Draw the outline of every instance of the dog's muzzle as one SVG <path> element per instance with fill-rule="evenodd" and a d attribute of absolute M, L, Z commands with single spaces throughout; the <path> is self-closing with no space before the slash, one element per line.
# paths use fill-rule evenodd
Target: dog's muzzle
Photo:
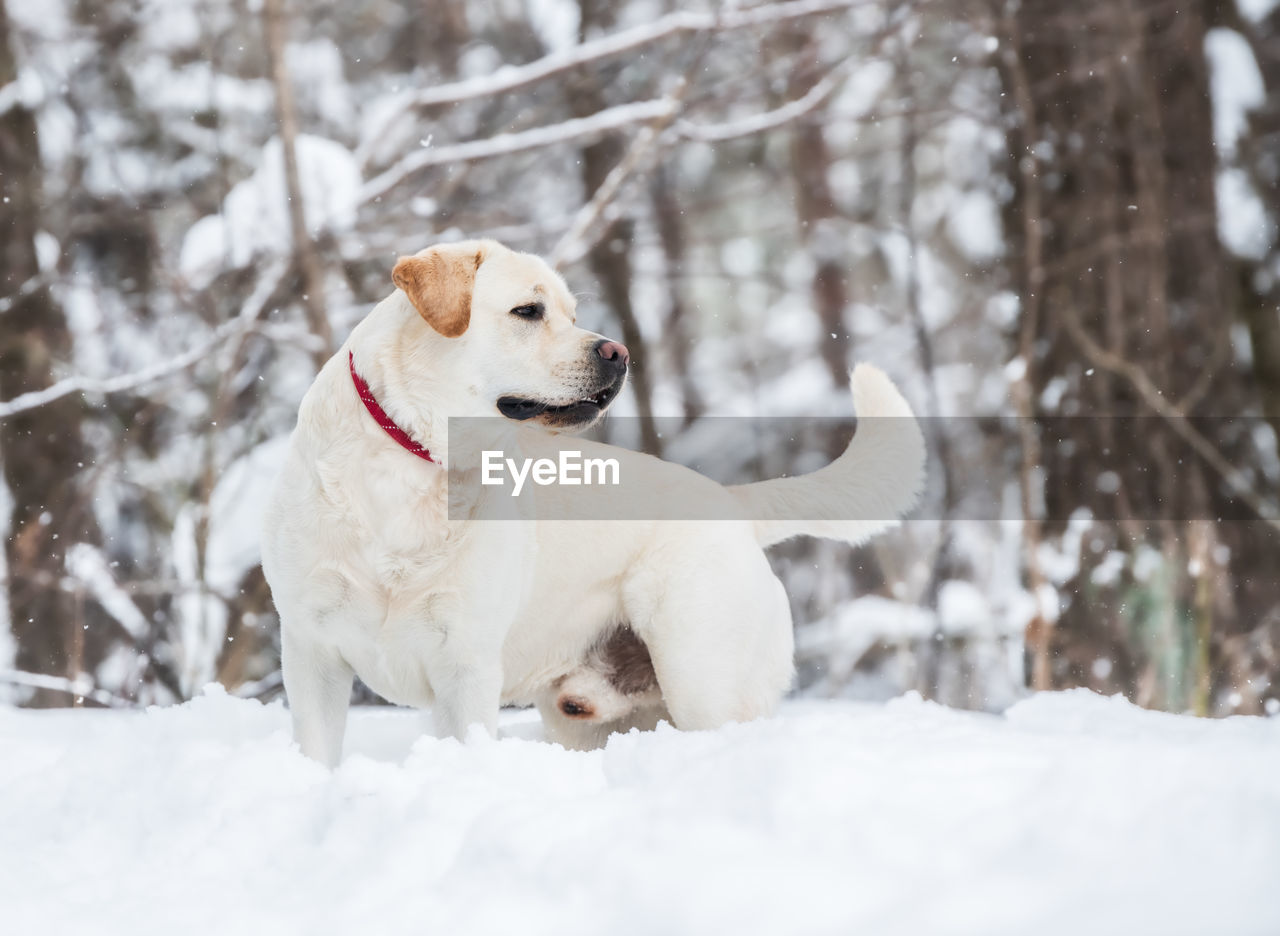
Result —
<path fill-rule="evenodd" d="M 533 398 L 508 395 L 499 398 L 495 403 L 502 416 L 518 421 L 537 420 L 547 426 L 557 428 L 585 427 L 596 421 L 618 395 L 625 383 L 629 364 L 629 353 L 625 345 L 602 338 L 592 347 L 596 354 L 595 367 L 601 379 L 601 387 L 589 395 L 567 403 L 554 403 Z"/>

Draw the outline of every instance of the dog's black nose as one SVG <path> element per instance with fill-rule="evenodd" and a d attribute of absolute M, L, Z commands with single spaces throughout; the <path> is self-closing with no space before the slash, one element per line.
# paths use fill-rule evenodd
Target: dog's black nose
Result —
<path fill-rule="evenodd" d="M 603 360 L 621 369 L 625 369 L 629 363 L 629 351 L 622 343 L 603 339 L 596 346 L 597 352 Z"/>

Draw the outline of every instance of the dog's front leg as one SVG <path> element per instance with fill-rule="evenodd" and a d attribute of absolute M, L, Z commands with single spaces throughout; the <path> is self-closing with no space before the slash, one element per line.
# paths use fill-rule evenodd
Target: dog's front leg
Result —
<path fill-rule="evenodd" d="M 434 660 L 429 668 L 432 685 L 443 687 L 436 691 L 433 713 L 437 734 L 463 740 L 472 725 L 482 725 L 490 736 L 496 736 L 498 714 L 500 706 L 503 678 L 499 649 L 488 660 L 459 660 L 448 654 Z"/>
<path fill-rule="evenodd" d="M 331 648 L 292 634 L 287 626 L 282 628 L 282 673 L 291 713 L 295 740 L 305 755 L 331 767 L 336 766 L 341 758 L 344 733 L 354 675 L 352 668 Z"/>
<path fill-rule="evenodd" d="M 492 602 L 478 601 L 464 592 L 432 596 L 411 615 L 384 629 L 384 638 L 394 635 L 400 648 L 414 647 L 417 670 L 429 682 L 435 731 L 439 736 L 463 739 L 471 725 L 482 725 L 491 735 L 495 734 L 503 684 L 502 649 L 508 629 L 507 618 L 495 616 Z M 407 660 L 410 655 L 392 648 L 391 655 Z"/>
<path fill-rule="evenodd" d="M 517 613 L 530 571 L 533 541 L 526 523 L 477 522 L 470 535 L 467 554 L 460 556 L 448 575 L 449 591 L 430 600 L 424 614 L 434 638 L 424 662 L 435 700 L 433 709 L 437 733 L 463 739 L 471 725 L 482 725 L 490 735 L 495 737 L 504 681 L 503 648 Z M 501 581 L 495 581 L 495 570 L 504 570 Z"/>

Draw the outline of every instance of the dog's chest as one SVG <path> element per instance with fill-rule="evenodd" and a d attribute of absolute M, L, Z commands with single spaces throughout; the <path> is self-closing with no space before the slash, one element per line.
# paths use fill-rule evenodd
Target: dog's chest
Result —
<path fill-rule="evenodd" d="M 373 457 L 346 466 L 339 476 L 326 485 L 326 501 L 333 513 L 332 522 L 348 526 L 352 535 L 348 541 L 353 543 L 352 565 L 360 569 L 380 591 L 395 591 L 408 587 L 420 587 L 436 574 L 458 539 L 457 525 L 448 518 L 447 487 L 442 470 L 434 466 L 408 463 L 401 452 L 395 458 Z"/>

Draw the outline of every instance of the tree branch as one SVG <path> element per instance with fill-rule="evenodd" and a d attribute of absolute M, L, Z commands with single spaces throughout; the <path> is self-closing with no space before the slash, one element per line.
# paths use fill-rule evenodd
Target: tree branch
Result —
<path fill-rule="evenodd" d="M 720 142 L 769 131 L 784 126 L 816 110 L 842 85 L 852 70 L 854 59 L 847 59 L 834 68 L 802 96 L 775 109 L 737 120 L 711 124 L 699 124 L 683 120 L 678 122 L 674 129 L 680 138 L 690 141 L 708 143 Z"/>
<path fill-rule="evenodd" d="M 792 0 L 787 2 L 715 14 L 679 12 L 666 15 L 651 23 L 620 31 L 541 58 L 525 65 L 505 67 L 489 75 L 441 85 L 421 91 L 383 119 L 370 133 L 368 139 L 376 142 L 360 146 L 357 155 L 365 165 L 371 160 L 370 150 L 409 109 L 455 103 L 502 94 L 519 89 L 580 66 L 616 56 L 676 35 L 715 31 L 729 31 L 829 13 L 875 4 L 880 0 Z"/>
<path fill-rule="evenodd" d="M 415 173 L 430 166 L 485 159 L 567 142 L 580 142 L 635 123 L 643 123 L 672 117 L 678 111 L 678 103 L 673 99 L 665 97 L 611 107 L 584 118 L 577 118 L 525 131 L 501 134 L 489 138 L 441 147 L 422 149 L 403 158 L 396 164 L 365 184 L 360 193 L 361 203 L 374 202 Z"/>
<path fill-rule="evenodd" d="M 267 270 L 237 316 L 219 326 L 210 337 L 195 347 L 170 359 L 133 373 L 109 378 L 69 377 L 42 389 L 22 394 L 0 404 L 0 421 L 20 413 L 45 405 L 68 395 L 79 393 L 109 394 L 129 391 L 157 381 L 197 364 L 229 338 L 250 331 L 261 314 L 267 301 L 280 283 L 288 269 L 288 263 L 277 259 Z"/>
<path fill-rule="evenodd" d="M 610 107 L 584 118 L 576 118 L 524 131 L 502 134 L 485 139 L 420 150 L 407 156 L 363 185 L 360 197 L 362 203 L 374 202 L 421 170 L 438 165 L 487 159 L 569 142 L 587 142 L 606 133 L 639 123 L 667 129 L 679 112 L 684 91 L 678 88 L 671 96 Z M 713 124 L 679 121 L 666 132 L 669 139 L 702 142 L 720 142 L 778 128 L 810 113 L 827 100 L 847 76 L 851 66 L 841 64 L 805 95 L 774 110 L 735 121 Z M 656 134 L 645 133 L 632 145 L 636 163 L 654 141 Z"/>
<path fill-rule="evenodd" d="M 64 693 L 80 698 L 87 699 L 107 707 L 120 708 L 136 708 L 134 704 L 128 700 L 93 686 L 88 678 L 74 680 L 61 677 L 10 669 L 0 669 L 0 683 L 4 683 Z"/>
<path fill-rule="evenodd" d="M 610 172 L 591 198 L 576 214 L 569 227 L 557 242 L 549 258 L 551 265 L 557 269 L 581 259 L 591 249 L 595 239 L 588 237 L 607 207 L 618 195 L 627 179 L 640 167 L 677 115 L 690 84 L 683 76 L 668 99 L 675 105 L 666 114 L 657 118 L 645 126 L 637 136 L 623 158 Z"/>

